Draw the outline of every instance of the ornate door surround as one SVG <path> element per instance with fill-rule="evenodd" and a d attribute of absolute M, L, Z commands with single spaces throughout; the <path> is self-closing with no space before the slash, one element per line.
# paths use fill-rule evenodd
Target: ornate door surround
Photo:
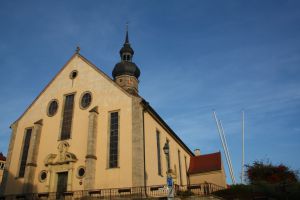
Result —
<path fill-rule="evenodd" d="M 70 146 L 68 142 L 67 141 L 63 141 L 61 142 L 60 142 L 57 148 L 58 150 L 58 154 L 54 154 L 52 153 L 48 154 L 48 155 L 45 160 L 44 163 L 47 168 L 48 173 L 49 177 L 47 181 L 46 186 L 48 188 L 48 192 L 56 192 L 58 179 L 58 174 L 67 172 L 68 173 L 67 184 L 67 191 L 71 191 L 72 189 L 72 185 L 74 174 L 73 176 L 74 170 L 74 165 L 77 161 L 77 158 L 74 153 L 68 152 L 68 150 Z"/>

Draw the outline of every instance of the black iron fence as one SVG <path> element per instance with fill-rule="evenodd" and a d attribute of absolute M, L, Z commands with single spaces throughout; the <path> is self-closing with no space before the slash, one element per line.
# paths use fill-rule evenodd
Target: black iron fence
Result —
<path fill-rule="evenodd" d="M 73 200 L 80 200 L 101 199 L 105 200 L 120 199 L 138 199 L 155 198 L 159 198 L 164 199 L 168 194 L 168 190 L 166 185 L 157 185 L 155 186 L 139 187 L 117 188 L 103 189 L 91 190 L 69 191 L 61 193 L 54 192 L 40 193 L 21 194 L 15 195 L 11 195 L 1 196 L 0 200 L 13 200 L 17 199 L 22 200 L 32 200 L 41 199 L 50 200 L 54 199 Z M 194 195 L 199 196 L 203 196 L 211 194 L 213 192 L 220 190 L 224 188 L 214 184 L 208 183 L 203 183 L 201 184 L 188 185 L 183 186 L 175 185 L 175 196 L 190 196 Z"/>

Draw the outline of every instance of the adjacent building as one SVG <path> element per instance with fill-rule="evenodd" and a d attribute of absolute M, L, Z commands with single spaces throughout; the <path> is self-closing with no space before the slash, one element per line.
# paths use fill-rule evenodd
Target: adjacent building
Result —
<path fill-rule="evenodd" d="M 195 156 L 191 157 L 190 163 L 188 171 L 189 176 L 190 184 L 209 183 L 213 183 L 214 184 L 222 187 L 225 188 L 227 187 L 225 173 L 221 157 L 221 153 L 219 152 L 208 154 L 200 155 L 200 151 L 198 150 L 196 151 L 195 152 Z"/>
<path fill-rule="evenodd" d="M 5 169 L 6 157 L 2 154 L 4 153 L 0 152 L 0 186 L 1 184 L 3 175 L 4 167 Z"/>

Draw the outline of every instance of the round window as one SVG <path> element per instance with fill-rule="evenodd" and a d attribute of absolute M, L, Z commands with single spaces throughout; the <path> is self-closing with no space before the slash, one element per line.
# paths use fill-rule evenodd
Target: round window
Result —
<path fill-rule="evenodd" d="M 70 79 L 75 79 L 77 77 L 78 73 L 79 72 L 75 70 L 71 72 L 70 75 Z"/>
<path fill-rule="evenodd" d="M 44 182 L 47 178 L 47 172 L 45 171 L 41 171 L 39 175 L 39 178 L 40 182 Z"/>
<path fill-rule="evenodd" d="M 85 173 L 85 167 L 82 166 L 78 168 L 77 171 L 77 177 L 80 178 L 84 177 Z"/>
<path fill-rule="evenodd" d="M 48 115 L 50 116 L 54 116 L 56 114 L 58 107 L 58 102 L 56 100 L 52 100 L 49 104 L 48 109 Z"/>
<path fill-rule="evenodd" d="M 81 103 L 79 104 L 81 104 L 81 108 L 85 109 L 90 106 L 92 99 L 91 93 L 87 92 L 86 94 L 85 92 L 81 99 Z"/>

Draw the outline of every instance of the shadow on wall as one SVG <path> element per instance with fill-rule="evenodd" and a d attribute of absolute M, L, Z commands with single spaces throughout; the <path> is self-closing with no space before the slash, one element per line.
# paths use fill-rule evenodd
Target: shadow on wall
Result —
<path fill-rule="evenodd" d="M 3 179 L 0 186 L 0 197 L 3 196 L 11 196 L 11 197 L 15 196 L 20 197 L 24 194 L 24 190 L 27 189 L 29 189 L 34 192 L 34 190 L 35 192 L 37 187 L 34 185 L 30 184 L 26 184 L 26 185 L 22 182 L 21 182 L 19 178 L 17 178 L 9 172 L 4 170 Z M 6 184 L 6 183 L 8 180 L 12 180 L 14 181 L 9 181 L 11 183 Z"/>

